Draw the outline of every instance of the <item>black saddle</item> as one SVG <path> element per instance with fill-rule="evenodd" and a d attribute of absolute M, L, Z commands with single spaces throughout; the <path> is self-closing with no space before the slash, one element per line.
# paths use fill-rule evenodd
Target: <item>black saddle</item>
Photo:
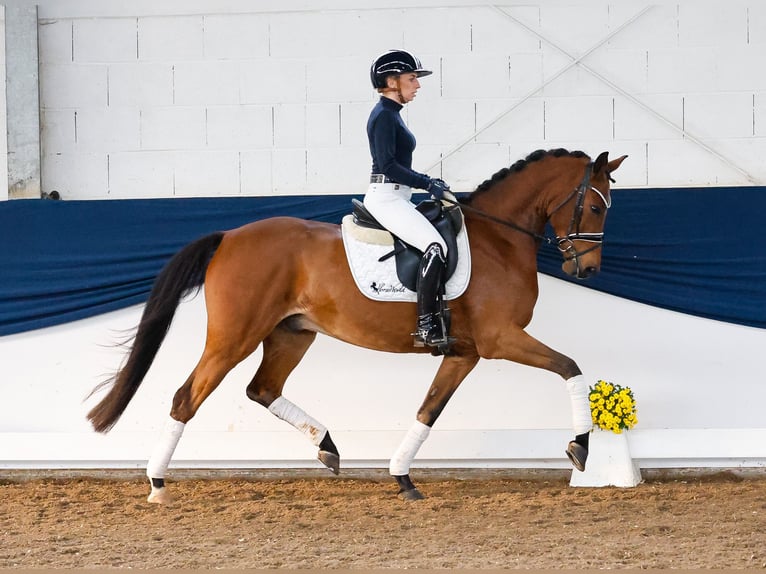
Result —
<path fill-rule="evenodd" d="M 416 205 L 416 209 L 426 217 L 434 226 L 444 240 L 448 249 L 446 265 L 446 274 L 443 279 L 444 283 L 450 278 L 456 269 L 458 256 L 457 245 L 457 235 L 462 228 L 463 221 L 461 212 L 457 205 L 443 206 L 441 202 L 433 199 L 426 199 Z M 391 257 L 395 257 L 397 275 L 400 282 L 410 290 L 416 291 L 417 279 L 417 272 L 423 253 L 413 246 L 406 243 L 393 233 L 394 243 L 394 249 L 380 258 L 379 261 L 384 261 Z M 388 231 L 374 218 L 359 200 L 352 198 L 353 210 L 353 219 L 355 224 L 364 227 Z"/>

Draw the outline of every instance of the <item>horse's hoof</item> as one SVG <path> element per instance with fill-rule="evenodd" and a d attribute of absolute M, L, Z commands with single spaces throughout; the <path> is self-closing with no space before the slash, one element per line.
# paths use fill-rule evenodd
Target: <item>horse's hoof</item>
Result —
<path fill-rule="evenodd" d="M 417 488 L 413 488 L 408 490 L 403 490 L 399 492 L 399 495 L 402 500 L 409 501 L 413 501 L 422 500 L 426 498 Z"/>
<path fill-rule="evenodd" d="M 580 471 L 584 471 L 586 462 L 588 455 L 588 450 L 580 444 L 574 441 L 570 441 L 566 450 L 566 453 L 569 459 L 575 468 Z"/>
<path fill-rule="evenodd" d="M 340 458 L 338 454 L 334 453 L 324 450 L 320 450 L 318 454 L 318 460 L 324 464 L 333 474 L 338 475 L 340 468 Z"/>
<path fill-rule="evenodd" d="M 165 487 L 158 488 L 153 486 L 146 502 L 157 504 L 169 504 L 173 501 L 172 496 L 168 493 Z"/>

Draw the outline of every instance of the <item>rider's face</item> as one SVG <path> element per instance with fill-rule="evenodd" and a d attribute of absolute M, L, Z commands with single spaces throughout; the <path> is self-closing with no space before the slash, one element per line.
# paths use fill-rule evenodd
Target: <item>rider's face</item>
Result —
<path fill-rule="evenodd" d="M 389 76 L 387 79 L 388 91 L 389 97 L 396 99 L 395 95 L 401 94 L 401 104 L 405 104 L 411 101 L 415 98 L 417 91 L 420 87 L 420 85 L 417 74 L 413 73 L 406 73 L 398 76 Z"/>

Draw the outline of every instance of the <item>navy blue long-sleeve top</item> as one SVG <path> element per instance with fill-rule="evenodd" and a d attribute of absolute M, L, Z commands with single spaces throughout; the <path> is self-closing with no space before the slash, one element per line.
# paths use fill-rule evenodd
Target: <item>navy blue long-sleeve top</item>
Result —
<path fill-rule="evenodd" d="M 367 125 L 367 131 L 372 161 L 372 174 L 383 174 L 393 181 L 419 189 L 427 189 L 430 183 L 430 179 L 427 175 L 421 174 L 412 170 L 412 156 L 416 145 L 416 141 L 414 136 L 404 123 L 400 115 L 402 105 L 389 98 L 382 96 L 371 112 Z"/>

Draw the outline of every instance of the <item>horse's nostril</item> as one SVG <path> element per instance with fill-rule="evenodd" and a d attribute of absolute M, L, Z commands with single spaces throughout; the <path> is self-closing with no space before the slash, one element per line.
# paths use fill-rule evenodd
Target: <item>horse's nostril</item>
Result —
<path fill-rule="evenodd" d="M 584 278 L 590 277 L 598 273 L 599 272 L 599 268 L 595 266 L 590 266 L 581 270 L 579 277 Z"/>

